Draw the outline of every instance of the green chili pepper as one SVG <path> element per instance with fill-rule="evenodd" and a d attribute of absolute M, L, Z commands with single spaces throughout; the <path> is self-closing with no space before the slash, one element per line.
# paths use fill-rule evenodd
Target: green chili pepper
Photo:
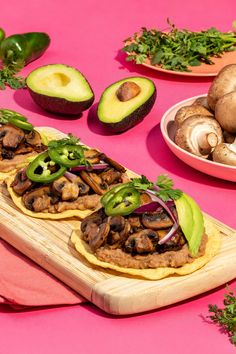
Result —
<path fill-rule="evenodd" d="M 19 119 L 17 120 L 25 121 L 26 123 L 27 119 L 27 118 L 19 113 L 9 109 L 0 109 L 0 116 L 4 118 L 5 119 L 7 120 L 5 121 L 9 121 L 9 119 L 14 118 Z"/>
<path fill-rule="evenodd" d="M 46 33 L 40 32 L 30 32 L 28 33 L 11 35 L 3 40 L 0 47 L 0 57 L 4 65 L 8 67 L 13 68 L 17 71 L 21 70 L 24 66 L 36 59 L 40 57 L 45 51 L 48 47 L 50 43 L 50 37 Z"/>
<path fill-rule="evenodd" d="M 61 165 L 69 168 L 84 164 L 85 159 L 84 156 L 83 149 L 81 146 L 77 145 L 65 145 L 60 147 L 54 148 L 49 148 L 48 153 L 51 159 L 57 163 Z"/>
<path fill-rule="evenodd" d="M 104 207 L 112 197 L 120 190 L 124 188 L 130 187 L 131 185 L 131 183 L 124 183 L 114 187 L 104 194 L 100 200 L 101 203 Z"/>
<path fill-rule="evenodd" d="M 13 117 L 9 118 L 9 123 L 21 129 L 29 131 L 32 131 L 34 127 L 33 126 L 32 124 L 26 121 L 21 120 L 17 117 Z"/>
<path fill-rule="evenodd" d="M 66 167 L 58 165 L 53 161 L 51 159 L 49 156 L 47 151 L 45 151 L 45 152 L 39 155 L 31 162 L 26 170 L 26 174 L 29 179 L 35 182 L 44 183 L 50 183 L 63 175 L 66 171 Z"/>
<path fill-rule="evenodd" d="M 3 29 L 1 27 L 0 30 L 0 43 L 4 40 L 5 36 L 5 33 Z"/>
<path fill-rule="evenodd" d="M 121 215 L 123 216 L 128 215 L 138 207 L 140 206 L 141 202 L 140 198 L 140 194 L 135 188 L 131 187 L 124 187 L 117 191 L 108 201 L 105 205 L 105 211 L 106 215 L 110 216 Z"/>

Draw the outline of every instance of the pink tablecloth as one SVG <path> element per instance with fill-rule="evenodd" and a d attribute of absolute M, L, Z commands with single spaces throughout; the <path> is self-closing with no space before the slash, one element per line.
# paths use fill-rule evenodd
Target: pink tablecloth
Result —
<path fill-rule="evenodd" d="M 157 175 L 164 172 L 169 174 L 175 181 L 176 186 L 183 189 L 194 197 L 207 213 L 236 228 L 235 207 L 235 184 L 204 175 L 180 162 L 167 148 L 161 136 L 159 125 L 162 114 L 172 105 L 186 98 L 207 92 L 212 78 L 189 78 L 162 74 L 125 62 L 125 56 L 119 50 L 122 45 L 122 41 L 142 26 L 165 28 L 167 17 L 178 26 L 197 30 L 214 26 L 226 31 L 230 29 L 236 10 L 235 0 L 222 1 L 206 0 L 202 3 L 198 1 L 171 0 L 159 2 L 155 0 L 103 1 L 98 2 L 94 0 L 81 1 L 71 0 L 45 1 L 10 0 L 1 5 L 0 24 L 8 35 L 19 32 L 34 31 L 47 31 L 53 39 L 50 48 L 41 59 L 29 65 L 21 73 L 25 75 L 38 66 L 51 63 L 63 63 L 75 66 L 86 75 L 94 90 L 96 97 L 94 107 L 88 112 L 84 113 L 81 119 L 61 119 L 40 109 L 33 103 L 26 90 L 13 91 L 9 89 L 0 93 L 0 106 L 16 110 L 29 117 L 34 124 L 56 127 L 66 132 L 76 133 L 85 143 L 98 147 L 131 169 L 154 180 Z M 91 305 L 20 312 L 15 312 L 3 306 L 0 307 L 0 354 L 25 353 L 81 353 L 85 354 L 100 353 L 158 353 L 162 354 L 207 353 L 211 354 L 234 353 L 235 349 L 229 342 L 227 336 L 221 333 L 217 327 L 206 320 L 209 302 L 221 304 L 224 291 L 223 287 L 202 296 L 168 308 L 137 316 L 117 318 L 105 314 Z M 158 95 L 155 106 L 150 114 L 141 124 L 121 135 L 109 135 L 95 120 L 94 111 L 100 95 L 106 86 L 119 79 L 136 75 L 147 76 L 155 81 Z M 231 286 L 235 287 L 236 283 L 232 282 Z"/>

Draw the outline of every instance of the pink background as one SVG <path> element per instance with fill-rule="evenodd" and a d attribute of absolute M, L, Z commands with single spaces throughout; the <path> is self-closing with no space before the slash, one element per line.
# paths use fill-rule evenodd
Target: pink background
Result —
<path fill-rule="evenodd" d="M 156 0 L 82 1 L 77 0 L 37 1 L 20 1 L 8 0 L 1 6 L 0 17 L 0 26 L 4 28 L 7 35 L 31 31 L 45 31 L 50 34 L 52 41 L 51 46 L 43 57 L 27 66 L 21 73 L 25 75 L 38 66 L 51 63 L 63 63 L 77 67 L 86 76 L 94 90 L 96 98 L 94 106 L 79 119 L 60 119 L 55 115 L 44 112 L 34 104 L 26 90 L 13 91 L 9 89 L 0 92 L 0 106 L 16 110 L 30 118 L 33 124 L 56 127 L 63 131 L 76 133 L 84 143 L 98 147 L 129 168 L 154 180 L 159 173 L 167 173 L 173 178 L 177 187 L 183 189 L 194 197 L 206 212 L 236 229 L 235 204 L 235 183 L 228 182 L 205 175 L 189 167 L 176 158 L 165 145 L 160 132 L 159 122 L 164 112 L 172 105 L 184 99 L 207 92 L 212 79 L 208 78 L 189 78 L 163 74 L 125 62 L 125 56 L 120 51 L 122 41 L 142 26 L 165 29 L 167 17 L 179 27 L 199 30 L 215 26 L 224 31 L 229 30 L 235 17 L 236 9 L 235 0 L 219 1 L 212 0 L 198 1 L 171 0 L 160 2 Z M 24 353 L 39 354 L 44 353 L 104 353 L 182 353 L 235 353 L 235 348 L 230 344 L 226 335 L 221 333 L 217 327 L 206 320 L 209 302 L 221 305 L 225 288 L 221 288 L 180 304 L 142 315 L 118 318 L 107 315 L 90 304 L 79 306 L 16 312 L 0 306 L 0 354 Z M 122 78 L 135 75 L 148 76 L 155 82 L 157 89 L 157 101 L 152 111 L 141 124 L 121 135 L 110 135 L 97 123 L 94 113 L 96 105 L 103 90 L 111 83 Z M 236 285 L 235 281 L 230 284 L 233 289 Z"/>

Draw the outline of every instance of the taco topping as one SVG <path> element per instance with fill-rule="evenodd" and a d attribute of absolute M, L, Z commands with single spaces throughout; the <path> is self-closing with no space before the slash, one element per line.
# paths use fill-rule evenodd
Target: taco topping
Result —
<path fill-rule="evenodd" d="M 66 210 L 91 210 L 100 207 L 100 196 L 115 185 L 126 181 L 128 177 L 125 175 L 125 170 L 121 165 L 117 164 L 96 149 L 90 149 L 79 144 L 79 139 L 69 134 L 68 137 L 57 141 L 51 141 L 48 145 L 48 150 L 39 155 L 29 164 L 27 168 L 22 170 L 17 173 L 11 185 L 14 193 L 21 197 L 21 202 L 25 208 L 34 212 L 55 213 L 60 213 Z M 76 164 L 80 167 L 77 171 Z"/>
<path fill-rule="evenodd" d="M 29 123 L 25 117 L 16 112 L 9 110 L 4 109 L 0 109 L 0 172 L 8 172 L 15 168 L 22 163 L 25 162 L 26 157 L 30 156 L 43 151 L 47 148 L 42 142 L 40 134 L 35 130 L 33 128 L 32 124 Z"/>
<path fill-rule="evenodd" d="M 141 269 L 163 267 L 180 267 L 187 263 L 191 263 L 195 258 L 204 254 L 207 240 L 203 227 L 196 231 L 195 224 L 196 212 L 201 214 L 200 210 L 196 203 L 189 197 L 178 190 L 171 189 L 173 185 L 167 177 L 158 180 L 163 182 L 156 186 L 152 184 L 142 176 L 122 185 L 116 186 L 106 193 L 101 199 L 102 209 L 85 218 L 81 225 L 81 237 L 88 245 L 92 253 L 101 261 L 111 263 L 120 267 Z M 186 226 L 184 219 L 185 206 L 190 214 L 187 213 L 191 227 Z M 166 201 L 162 200 L 167 198 L 167 194 L 163 192 L 163 199 L 160 198 L 162 190 L 168 190 L 168 194 L 175 197 Z M 179 219 L 178 210 L 181 213 L 180 224 Z M 197 222 L 201 223 L 200 215 Z M 190 200 L 192 204 L 186 202 Z"/>

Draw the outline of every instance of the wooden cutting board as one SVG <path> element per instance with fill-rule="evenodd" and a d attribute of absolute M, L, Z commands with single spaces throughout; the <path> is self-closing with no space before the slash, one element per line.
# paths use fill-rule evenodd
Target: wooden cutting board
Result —
<path fill-rule="evenodd" d="M 77 253 L 70 241 L 70 236 L 73 229 L 79 227 L 80 221 L 75 219 L 55 221 L 49 220 L 42 220 L 26 216 L 15 207 L 3 185 L 0 192 L 0 237 L 9 243 L 66 284 L 105 311 L 112 314 L 119 315 L 132 314 L 155 309 L 187 299 L 210 290 L 231 280 L 236 277 L 236 231 L 205 214 L 206 218 L 213 222 L 220 232 L 222 237 L 222 244 L 220 252 L 206 266 L 190 275 L 169 277 L 158 281 L 152 281 L 137 279 L 117 273 L 92 266 Z"/>

